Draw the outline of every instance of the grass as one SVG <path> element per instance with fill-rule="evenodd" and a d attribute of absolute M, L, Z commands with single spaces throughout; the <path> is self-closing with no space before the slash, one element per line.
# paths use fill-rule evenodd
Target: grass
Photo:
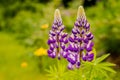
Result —
<path fill-rule="evenodd" d="M 0 32 L 0 80 L 47 80 L 44 78 L 46 77 L 42 75 L 45 75 L 40 73 L 36 62 L 35 61 L 35 60 L 32 55 L 33 55 L 32 53 L 33 49 L 27 48 L 26 48 L 22 45 L 19 44 L 17 40 L 16 40 L 14 35 L 3 32 Z M 26 63 L 26 65 L 21 66 L 22 63 Z"/>

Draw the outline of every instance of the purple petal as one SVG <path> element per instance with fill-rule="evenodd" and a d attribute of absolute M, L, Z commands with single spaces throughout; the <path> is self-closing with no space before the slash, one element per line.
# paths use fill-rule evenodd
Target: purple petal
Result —
<path fill-rule="evenodd" d="M 68 65 L 68 69 L 73 70 L 74 66 L 74 64 L 73 66 L 70 62 Z"/>
<path fill-rule="evenodd" d="M 51 44 L 51 40 L 49 40 L 47 42 L 49 46 Z"/>
<path fill-rule="evenodd" d="M 88 43 L 88 41 L 89 41 L 87 37 L 84 37 L 84 43 Z"/>
<path fill-rule="evenodd" d="M 91 26 L 90 25 L 88 22 L 85 26 L 86 30 L 87 29 Z"/>
<path fill-rule="evenodd" d="M 62 38 L 58 41 L 63 42 L 63 38 Z"/>
<path fill-rule="evenodd" d="M 69 37 L 69 41 L 72 42 L 74 42 L 74 39 L 71 37 Z"/>
<path fill-rule="evenodd" d="M 92 61 L 94 58 L 94 53 L 89 52 L 88 54 L 87 61 Z"/>
<path fill-rule="evenodd" d="M 58 54 L 58 60 L 62 59 L 61 58 L 60 54 Z"/>
<path fill-rule="evenodd" d="M 47 53 L 50 54 L 53 52 L 51 50 L 47 50 Z"/>
<path fill-rule="evenodd" d="M 63 44 L 62 43 L 61 48 L 64 50 L 65 49 L 65 45 Z"/>
<path fill-rule="evenodd" d="M 73 50 L 74 48 L 74 52 L 78 52 L 78 47 L 76 46 L 74 46 Z"/>
<path fill-rule="evenodd" d="M 76 68 L 79 68 L 81 63 L 80 62 L 76 62 Z"/>
<path fill-rule="evenodd" d="M 55 30 L 59 28 L 55 25 L 52 25 L 52 29 L 56 29 Z"/>
<path fill-rule="evenodd" d="M 64 43 L 67 44 L 68 42 L 67 38 L 66 40 L 65 38 Z"/>
<path fill-rule="evenodd" d="M 87 59 L 87 58 L 84 54 L 82 57 L 83 62 L 84 61 L 88 60 Z"/>
<path fill-rule="evenodd" d="M 85 32 L 86 31 L 82 30 L 81 34 L 84 34 Z"/>
<path fill-rule="evenodd" d="M 80 30 L 78 29 L 77 28 L 77 33 L 80 34 Z"/>
<path fill-rule="evenodd" d="M 92 35 L 90 31 L 89 33 L 86 34 L 87 37 L 90 37 Z"/>
<path fill-rule="evenodd" d="M 73 24 L 78 27 L 79 25 L 79 23 L 77 21 Z"/>
<path fill-rule="evenodd" d="M 92 35 L 87 39 L 92 40 L 94 36 Z"/>
<path fill-rule="evenodd" d="M 82 38 L 78 38 L 78 42 L 81 42 L 82 40 Z"/>
<path fill-rule="evenodd" d="M 93 47 L 94 45 L 93 41 L 92 43 L 91 41 L 90 46 Z"/>
<path fill-rule="evenodd" d="M 53 50 L 54 49 L 54 45 L 52 44 L 50 44 L 50 50 Z"/>
<path fill-rule="evenodd" d="M 84 47 L 80 47 L 80 51 L 83 51 L 84 49 Z"/>
<path fill-rule="evenodd" d="M 61 30 L 59 31 L 63 31 L 65 27 L 64 26 L 63 24 L 62 27 L 61 25 L 59 29 Z"/>
<path fill-rule="evenodd" d="M 92 51 L 92 47 L 88 46 L 90 47 L 87 47 L 86 49 L 88 52 Z"/>
<path fill-rule="evenodd" d="M 66 58 L 67 58 L 68 53 L 67 52 L 63 52 L 63 57 Z"/>
<path fill-rule="evenodd" d="M 76 62 L 76 60 L 75 55 L 74 57 L 71 53 L 70 55 L 68 55 L 67 59 L 71 64 L 75 64 Z"/>
<path fill-rule="evenodd" d="M 77 34 L 77 32 L 73 27 L 72 32 L 73 34 Z"/>
<path fill-rule="evenodd" d="M 68 48 L 70 51 L 74 51 L 74 47 L 70 44 L 68 47 Z"/>
<path fill-rule="evenodd" d="M 51 55 L 52 58 L 55 58 L 56 57 L 56 53 L 54 51 Z"/>
<path fill-rule="evenodd" d="M 61 26 L 62 24 L 62 22 L 60 22 L 56 25 Z"/>
<path fill-rule="evenodd" d="M 65 33 L 62 35 L 62 38 L 68 37 L 66 36 L 69 34 Z"/>
<path fill-rule="evenodd" d="M 88 55 L 89 58 L 93 58 L 94 56 L 94 54 L 92 53 Z"/>
<path fill-rule="evenodd" d="M 49 33 L 53 36 L 57 35 L 55 33 L 55 31 L 54 33 L 51 29 Z"/>

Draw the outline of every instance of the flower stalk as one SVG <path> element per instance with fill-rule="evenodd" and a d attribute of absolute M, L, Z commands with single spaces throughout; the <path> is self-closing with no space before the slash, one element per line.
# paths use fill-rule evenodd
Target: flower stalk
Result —
<path fill-rule="evenodd" d="M 94 45 L 92 41 L 93 37 L 93 34 L 89 31 L 90 29 L 90 25 L 87 20 L 85 14 L 84 10 L 82 6 L 81 6 L 78 8 L 77 19 L 75 22 L 74 26 L 72 30 L 72 33 L 69 38 L 68 54 L 67 60 L 69 61 L 68 67 L 69 69 L 73 69 L 74 67 L 79 68 L 82 60 L 85 61 L 92 61 L 94 57 L 94 55 L 92 51 L 92 49 L 93 45 Z"/>
<path fill-rule="evenodd" d="M 49 50 L 48 51 L 48 56 L 53 57 L 51 58 L 55 58 L 57 56 L 59 60 L 61 57 L 61 56 L 66 57 L 65 51 L 66 53 L 66 48 L 67 48 L 65 44 L 69 43 L 68 42 L 67 37 L 68 34 L 64 32 L 63 31 L 65 27 L 62 22 L 62 17 L 61 19 L 60 11 L 57 9 L 56 8 L 54 15 L 54 21 L 52 27 L 52 28 L 49 33 L 48 45 L 50 46 Z"/>

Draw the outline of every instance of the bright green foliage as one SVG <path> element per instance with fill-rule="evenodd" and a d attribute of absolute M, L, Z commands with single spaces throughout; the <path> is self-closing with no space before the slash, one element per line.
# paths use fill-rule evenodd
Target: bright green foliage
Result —
<path fill-rule="evenodd" d="M 81 69 L 77 69 L 70 71 L 72 70 L 68 70 L 66 67 L 66 64 L 60 64 L 60 63 L 59 61 L 57 66 L 53 65 L 55 66 L 50 66 L 50 69 L 46 71 L 49 73 L 48 75 L 51 80 L 110 80 L 111 77 L 109 76 L 111 72 L 112 73 L 117 73 L 110 67 L 115 66 L 115 64 L 107 62 L 104 62 L 104 61 L 109 55 L 110 54 L 106 54 L 100 57 L 95 59 L 94 61 L 90 62 L 83 62 L 83 60 L 80 68 Z"/>
<path fill-rule="evenodd" d="M 105 79 L 109 78 L 109 76 L 108 72 L 115 73 L 115 72 L 111 67 L 111 66 L 115 66 L 116 65 L 108 62 L 101 62 L 109 56 L 109 54 L 105 54 L 107 55 L 104 55 L 98 58 L 92 62 L 84 62 L 83 66 L 84 70 L 84 72 L 87 72 L 86 76 L 88 79 L 89 80 L 89 79 L 92 80 L 96 79 L 99 80 L 100 78 L 100 80 L 104 78 L 107 78 Z"/>
<path fill-rule="evenodd" d="M 50 78 L 50 80 L 66 80 L 67 74 L 68 76 L 68 70 L 67 72 L 65 64 L 61 64 L 58 60 L 58 62 L 57 66 L 53 65 L 54 66 L 50 66 L 49 70 L 45 70 L 49 73 L 48 75 Z"/>

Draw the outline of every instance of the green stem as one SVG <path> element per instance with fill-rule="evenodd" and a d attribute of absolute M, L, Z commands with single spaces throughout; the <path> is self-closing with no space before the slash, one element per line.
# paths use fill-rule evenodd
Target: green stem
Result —
<path fill-rule="evenodd" d="M 92 75 L 93 65 L 90 70 L 89 76 L 89 80 L 92 80 Z"/>
<path fill-rule="evenodd" d="M 59 68 L 60 65 L 62 64 L 60 60 L 57 59 L 57 63 L 58 75 L 59 79 L 58 77 L 57 80 L 60 80 Z"/>

